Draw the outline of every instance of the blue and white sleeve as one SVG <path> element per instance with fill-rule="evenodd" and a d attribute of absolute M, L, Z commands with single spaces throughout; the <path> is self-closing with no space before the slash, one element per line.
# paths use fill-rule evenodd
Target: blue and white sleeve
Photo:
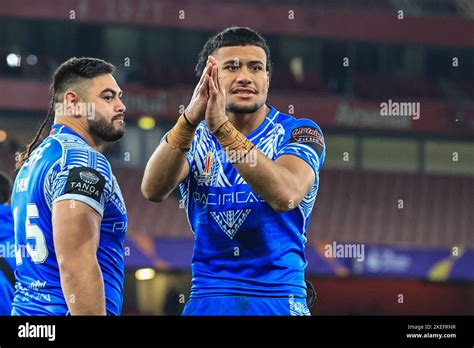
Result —
<path fill-rule="evenodd" d="M 280 157 L 284 155 L 292 155 L 302 159 L 309 164 L 317 176 L 321 169 L 324 161 L 326 151 L 323 134 L 320 128 L 315 122 L 308 119 L 299 119 L 286 129 L 285 130 L 285 135 L 279 147 L 276 157 Z"/>
<path fill-rule="evenodd" d="M 111 168 L 106 158 L 101 154 L 90 149 L 80 149 L 76 148 L 67 150 L 64 154 L 60 169 L 51 182 L 52 188 L 52 205 L 59 201 L 68 200 L 79 201 L 88 205 L 95 210 L 102 216 L 113 191 L 113 184 Z"/>

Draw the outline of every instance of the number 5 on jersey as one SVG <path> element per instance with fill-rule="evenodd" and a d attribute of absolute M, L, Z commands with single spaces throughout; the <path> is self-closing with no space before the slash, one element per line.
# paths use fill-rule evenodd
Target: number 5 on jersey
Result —
<path fill-rule="evenodd" d="M 26 241 L 26 249 L 31 258 L 34 263 L 39 264 L 44 263 L 48 255 L 48 251 L 44 235 L 39 226 L 32 221 L 34 219 L 39 219 L 39 214 L 37 206 L 34 204 L 27 204 L 27 212 L 25 221 Z M 19 220 L 18 219 L 18 208 L 14 209 L 15 229 L 15 248 L 16 264 L 18 265 L 22 264 L 22 253 L 18 243 Z M 34 239 L 34 248 L 28 240 Z"/>

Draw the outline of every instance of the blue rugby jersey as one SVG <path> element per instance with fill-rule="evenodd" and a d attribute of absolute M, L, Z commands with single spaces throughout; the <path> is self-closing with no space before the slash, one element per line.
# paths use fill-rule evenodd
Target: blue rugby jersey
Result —
<path fill-rule="evenodd" d="M 13 218 L 10 205 L 0 203 L 0 258 L 4 258 L 7 266 L 11 269 L 12 273 L 15 269 L 15 258 L 13 257 L 14 235 L 14 231 Z M 0 270 L 0 315 L 10 315 L 13 297 L 13 288 L 7 276 Z"/>
<path fill-rule="evenodd" d="M 69 312 L 61 289 L 59 268 L 54 248 L 52 230 L 52 207 L 57 201 L 67 200 L 73 203 L 79 201 L 89 205 L 101 215 L 100 240 L 97 255 L 104 281 L 107 315 L 120 315 L 122 309 L 124 273 L 124 255 L 123 246 L 127 225 L 127 214 L 125 204 L 117 181 L 105 156 L 94 149 L 79 135 L 64 125 L 54 124 L 50 134 L 32 154 L 19 171 L 13 186 L 12 207 L 15 222 L 16 276 L 16 289 L 12 314 L 23 315 L 65 315 Z"/>
<path fill-rule="evenodd" d="M 307 239 L 306 234 L 316 197 L 319 181 L 319 175 L 325 156 L 324 140 L 320 127 L 313 121 L 306 119 L 297 119 L 271 108 L 264 122 L 247 137 L 264 155 L 273 160 L 284 155 L 292 155 L 302 159 L 314 170 L 316 179 L 314 185 L 298 206 L 287 212 L 276 212 L 248 185 L 229 161 L 218 141 L 208 128 L 204 121 L 199 125 L 187 157 L 190 169 L 189 175 L 179 186 L 186 209 L 189 222 L 195 237 L 192 265 L 192 282 L 191 297 L 201 297 L 235 295 L 285 297 L 289 296 L 306 297 L 306 286 L 304 280 L 304 272 L 307 265 L 304 248 Z M 252 161 L 249 153 L 245 160 Z"/>

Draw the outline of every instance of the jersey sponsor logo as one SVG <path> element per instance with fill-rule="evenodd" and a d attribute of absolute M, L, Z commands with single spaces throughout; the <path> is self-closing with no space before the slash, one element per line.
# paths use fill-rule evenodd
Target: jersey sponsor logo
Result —
<path fill-rule="evenodd" d="M 193 192 L 192 197 L 194 202 L 204 205 L 223 205 L 236 203 L 241 204 L 250 203 L 265 202 L 262 198 L 252 191 L 237 191 L 239 192 L 219 193 L 207 193 Z"/>
<path fill-rule="evenodd" d="M 97 184 L 99 181 L 100 180 L 98 176 L 93 173 L 86 171 L 84 171 L 79 173 L 79 175 L 82 180 L 87 183 L 93 185 Z"/>
<path fill-rule="evenodd" d="M 217 223 L 222 230 L 232 239 L 235 235 L 251 211 L 251 209 L 246 209 L 244 210 L 230 210 L 222 212 L 211 212 L 211 215 Z"/>
<path fill-rule="evenodd" d="M 325 145 L 323 136 L 316 127 L 306 126 L 304 127 L 298 127 L 292 131 L 291 136 L 290 143 L 299 143 L 307 145 L 314 149 L 317 153 L 319 157 L 322 152 Z"/>
<path fill-rule="evenodd" d="M 103 176 L 97 171 L 91 168 L 83 167 L 78 167 L 70 170 L 66 183 L 65 194 L 77 194 L 85 196 L 93 199 L 100 203 L 100 200 L 105 188 L 105 180 Z"/>
<path fill-rule="evenodd" d="M 35 291 L 46 288 L 46 286 L 47 282 L 45 281 L 42 282 L 41 280 L 36 280 L 32 282 L 31 282 L 28 288 L 32 290 L 37 290 Z"/>
<path fill-rule="evenodd" d="M 51 293 L 44 293 L 40 292 L 42 288 L 32 288 L 23 286 L 22 282 L 17 280 L 16 285 L 16 292 L 22 296 L 20 297 L 25 297 L 20 300 L 15 299 L 14 301 L 19 304 L 19 303 L 28 302 L 34 302 L 36 301 L 52 303 Z"/>

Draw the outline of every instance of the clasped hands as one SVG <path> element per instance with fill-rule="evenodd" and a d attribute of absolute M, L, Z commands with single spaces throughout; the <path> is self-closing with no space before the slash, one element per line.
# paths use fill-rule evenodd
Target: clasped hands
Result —
<path fill-rule="evenodd" d="M 209 129 L 213 132 L 215 131 L 228 120 L 226 113 L 226 92 L 220 77 L 219 78 L 218 62 L 216 58 L 212 56 L 209 56 L 205 67 L 198 83 L 194 91 L 190 102 L 188 106 L 185 110 L 185 114 L 188 121 L 196 126 L 204 119 L 206 122 Z"/>

